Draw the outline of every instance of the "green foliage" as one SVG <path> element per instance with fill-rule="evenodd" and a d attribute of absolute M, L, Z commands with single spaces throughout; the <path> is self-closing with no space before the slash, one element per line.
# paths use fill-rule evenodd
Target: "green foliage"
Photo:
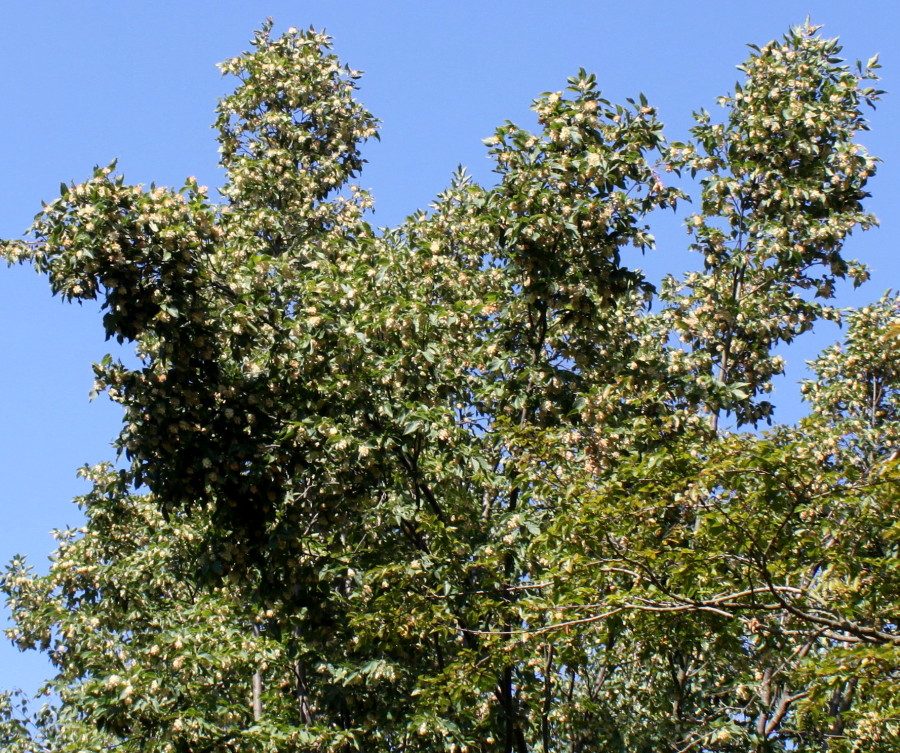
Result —
<path fill-rule="evenodd" d="M 864 267 L 841 256 L 844 239 L 856 226 L 867 228 L 876 221 L 861 208 L 867 182 L 877 163 L 853 139 L 866 125 L 860 107 L 874 102 L 882 92 L 861 84 L 875 76 L 871 67 L 852 72 L 837 56 L 840 50 L 836 40 L 823 40 L 814 26 L 793 28 L 782 43 L 773 42 L 758 49 L 740 69 L 748 76 L 732 96 L 719 99 L 728 112 L 724 123 L 715 123 L 706 111 L 695 114 L 694 143 L 672 145 L 669 154 L 671 168 L 702 174 L 701 212 L 689 218 L 688 227 L 697 239 L 694 248 L 704 255 L 704 271 L 689 274 L 681 285 L 669 278 L 662 297 L 672 302 L 673 328 L 691 348 L 697 373 L 725 385 L 739 384 L 752 396 L 770 391 L 770 377 L 783 372 L 783 362 L 771 349 L 811 329 L 818 317 L 834 318 L 836 312 L 815 300 L 833 298 L 836 281 L 850 276 L 857 285 L 869 276 Z M 711 401 L 712 411 L 733 410 L 740 423 L 755 423 L 771 414 L 770 402 L 748 402 L 739 396 Z"/>
<path fill-rule="evenodd" d="M 221 66 L 240 81 L 217 111 L 225 183 L 219 205 L 192 181 L 179 190 L 129 185 L 105 167 L 43 208 L 27 241 L 3 241 L 6 259 L 31 262 L 66 299 L 100 299 L 107 336 L 136 344 L 137 367 L 108 358 L 96 366 L 96 388 L 124 406 L 123 469 L 85 468 L 94 490 L 79 500 L 88 520 L 82 529 L 61 532 L 49 573 L 41 577 L 16 558 L 1 579 L 16 623 L 8 635 L 21 647 L 49 653 L 58 703 L 35 713 L 2 700 L 0 738 L 9 750 L 438 751 L 889 751 L 898 734 L 898 634 L 897 405 L 900 315 L 894 297 L 847 315 L 847 342 L 822 353 L 804 390 L 812 411 L 798 426 L 734 435 L 718 425 L 725 412 L 744 425 L 771 419 L 772 405 L 760 399 L 783 366 L 774 349 L 840 312 L 824 304 L 841 278 L 865 279 L 865 269 L 842 256 L 847 234 L 875 223 L 860 204 L 876 163 L 853 141 L 879 91 L 864 87 L 878 61 L 852 72 L 838 57 L 839 47 L 806 25 L 753 52 L 721 123 L 701 112 L 690 144 L 666 144 L 655 110 L 644 98 L 613 106 L 584 71 L 536 101 L 537 133 L 506 123 L 487 142 L 499 180 L 483 188 L 461 171 L 431 207 L 392 229 L 376 230 L 366 222 L 371 197 L 350 183 L 362 168 L 361 144 L 376 135 L 376 121 L 353 98 L 357 73 L 340 65 L 320 33 L 258 31 L 251 51 Z M 653 286 L 622 262 L 623 247 L 652 248 L 648 216 L 687 197 L 662 181 L 666 170 L 700 175 L 700 213 L 688 219 L 704 268 L 665 283 L 655 312 Z"/>

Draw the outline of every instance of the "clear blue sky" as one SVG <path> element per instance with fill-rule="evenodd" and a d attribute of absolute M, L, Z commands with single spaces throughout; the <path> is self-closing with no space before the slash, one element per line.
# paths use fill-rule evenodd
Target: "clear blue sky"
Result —
<path fill-rule="evenodd" d="M 853 239 L 849 251 L 874 267 L 873 282 L 854 294 L 842 290 L 841 302 L 857 304 L 899 285 L 897 198 L 900 194 L 900 3 L 793 0 L 646 2 L 567 1 L 341 2 L 214 0 L 123 2 L 33 0 L 3 3 L 0 13 L 0 237 L 18 238 L 44 200 L 56 198 L 60 181 L 83 180 L 94 166 L 117 158 L 127 181 L 180 186 L 187 175 L 213 187 L 220 183 L 212 122 L 216 99 L 230 89 L 213 64 L 245 50 L 252 31 L 269 15 L 279 28 L 313 26 L 331 32 L 338 53 L 352 66 L 366 71 L 359 96 L 383 122 L 382 141 L 366 150 L 370 162 L 360 182 L 373 190 L 378 202 L 375 223 L 388 226 L 432 199 L 460 162 L 486 183 L 492 177 L 481 141 L 506 119 L 529 123 L 528 104 L 542 91 L 561 89 L 580 67 L 596 72 L 606 95 L 615 102 L 643 91 L 660 110 L 670 140 L 685 138 L 692 109 L 714 108 L 715 96 L 727 93 L 739 76 L 733 67 L 746 57 L 745 43 L 765 43 L 810 15 L 830 36 L 841 36 L 846 57 L 865 59 L 880 51 L 887 97 L 871 118 L 873 130 L 862 141 L 883 160 L 869 206 L 882 219 L 881 229 Z M 5 365 L 0 374 L 0 504 L 5 515 L 0 530 L 0 564 L 23 552 L 42 571 L 53 545 L 49 529 L 79 524 L 80 517 L 70 498 L 84 490 L 73 474 L 80 465 L 111 459 L 110 441 L 118 431 L 118 411 L 104 399 L 88 403 L 92 363 L 108 352 L 95 308 L 64 305 L 50 296 L 46 281 L 27 268 L 0 269 L 0 349 Z M 685 269 L 687 238 L 674 219 L 664 219 L 657 234 L 660 249 L 637 262 L 653 277 Z M 793 382 L 802 375 L 802 363 L 839 334 L 830 330 L 790 351 L 791 375 L 777 385 L 781 419 L 792 420 L 802 413 Z M 0 639 L 0 687 L 35 688 L 48 669 L 41 658 L 20 654 Z"/>

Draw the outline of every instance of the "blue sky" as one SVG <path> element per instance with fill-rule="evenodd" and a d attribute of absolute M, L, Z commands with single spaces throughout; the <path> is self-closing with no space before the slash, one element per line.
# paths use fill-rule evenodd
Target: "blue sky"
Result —
<path fill-rule="evenodd" d="M 460 163 L 485 183 L 492 179 L 482 140 L 506 119 L 529 124 L 529 104 L 540 92 L 560 89 L 581 66 L 596 73 L 607 98 L 617 101 L 642 92 L 658 107 L 671 141 L 686 137 L 692 110 L 715 107 L 715 96 L 727 93 L 740 75 L 733 68 L 747 56 L 746 43 L 765 43 L 811 15 L 828 36 L 841 36 L 846 57 L 866 59 L 879 51 L 887 96 L 871 117 L 872 131 L 861 139 L 884 163 L 872 185 L 870 208 L 880 217 L 882 228 L 852 239 L 848 252 L 873 266 L 873 281 L 857 292 L 842 290 L 838 301 L 848 305 L 876 299 L 886 289 L 899 287 L 900 260 L 895 250 L 900 216 L 894 208 L 900 185 L 900 93 L 900 2 L 689 1 L 685 2 L 469 2 L 252 2 L 233 0 L 159 0 L 155 3 L 36 0 L 3 4 L 0 16 L 0 238 L 18 238 L 44 200 L 56 198 L 60 182 L 86 179 L 94 165 L 117 159 L 128 182 L 180 186 L 188 175 L 213 188 L 220 183 L 212 122 L 216 99 L 230 91 L 214 64 L 246 49 L 253 29 L 271 15 L 277 28 L 314 26 L 332 33 L 339 56 L 365 73 L 359 96 L 382 121 L 382 141 L 366 148 L 369 164 L 359 182 L 376 194 L 376 224 L 389 226 L 430 201 Z M 5 515 L 0 530 L 0 563 L 22 552 L 42 571 L 53 545 L 49 530 L 81 522 L 71 498 L 84 490 L 74 475 L 79 466 L 112 458 L 109 443 L 118 430 L 119 411 L 105 399 L 88 403 L 92 364 L 108 352 L 96 308 L 64 305 L 51 297 L 46 282 L 27 268 L 0 269 L 0 349 L 6 365 L 0 372 L 0 504 Z M 677 218 L 663 217 L 658 227 L 659 250 L 633 261 L 653 278 L 687 268 L 686 238 Z M 787 351 L 792 370 L 777 386 L 776 400 L 782 420 L 793 420 L 802 413 L 794 383 L 802 374 L 802 362 L 840 334 L 828 329 Z M 34 689 L 49 669 L 40 657 L 20 654 L 0 639 L 0 686 Z"/>

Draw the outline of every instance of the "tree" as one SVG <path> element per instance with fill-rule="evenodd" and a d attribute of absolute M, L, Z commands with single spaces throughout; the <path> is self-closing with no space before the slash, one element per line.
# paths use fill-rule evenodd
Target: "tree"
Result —
<path fill-rule="evenodd" d="M 535 102 L 539 132 L 506 123 L 488 142 L 499 180 L 482 188 L 461 171 L 432 207 L 393 229 L 376 230 L 365 220 L 371 197 L 350 183 L 362 167 L 360 144 L 376 135 L 376 120 L 352 98 L 358 74 L 340 65 L 319 33 L 258 31 L 251 51 L 222 65 L 240 84 L 219 106 L 217 126 L 227 180 L 217 205 L 192 181 L 180 190 L 126 185 L 111 165 L 43 208 L 26 240 L 2 244 L 9 261 L 29 261 L 68 299 L 100 298 L 107 335 L 137 345 L 138 367 L 107 359 L 96 367 L 97 385 L 125 410 L 118 446 L 129 466 L 85 469 L 95 489 L 81 500 L 88 525 L 63 533 L 47 577 L 16 559 L 3 577 L 19 646 L 50 652 L 60 704 L 30 717 L 4 706 L 0 729 L 15 746 L 49 751 L 85 750 L 724 751 L 889 751 L 897 735 L 897 622 L 896 420 L 898 303 L 890 297 L 848 316 L 847 341 L 822 355 L 806 388 L 812 412 L 799 426 L 736 434 L 721 426 L 724 414 L 753 427 L 773 414 L 763 395 L 782 365 L 773 348 L 841 312 L 825 304 L 841 278 L 865 279 L 865 269 L 842 256 L 845 236 L 874 222 L 860 205 L 876 163 L 854 140 L 879 92 L 868 86 L 878 60 L 852 70 L 838 58 L 840 48 L 807 24 L 753 52 L 721 124 L 701 112 L 691 143 L 666 145 L 655 109 L 644 98 L 613 106 L 585 71 Z M 689 219 L 704 269 L 666 282 L 659 297 L 640 273 L 621 264 L 622 247 L 653 248 L 648 218 L 687 196 L 662 180 L 667 170 L 701 177 L 701 212 Z"/>

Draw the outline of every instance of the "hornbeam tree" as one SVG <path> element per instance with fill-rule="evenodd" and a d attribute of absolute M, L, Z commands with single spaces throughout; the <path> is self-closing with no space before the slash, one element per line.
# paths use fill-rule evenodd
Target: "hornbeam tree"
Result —
<path fill-rule="evenodd" d="M 58 700 L 37 710 L 13 694 L 0 697 L 0 741 L 13 751 L 399 751 L 494 752 L 892 751 L 900 734 L 900 566 L 897 510 L 900 301 L 888 295 L 872 306 L 846 313 L 831 303 L 840 280 L 865 281 L 867 270 L 843 255 L 846 236 L 875 222 L 861 205 L 876 163 L 855 140 L 880 92 L 871 86 L 878 59 L 852 69 L 839 58 L 840 47 L 807 24 L 753 51 L 720 119 L 701 111 L 689 142 L 667 144 L 655 108 L 642 97 L 613 105 L 585 70 L 535 102 L 536 131 L 506 123 L 486 142 L 498 176 L 494 186 L 480 186 L 461 170 L 430 208 L 389 229 L 368 224 L 372 198 L 353 183 L 363 166 L 360 149 L 378 123 L 354 98 L 358 74 L 335 59 L 327 36 L 293 29 L 276 38 L 268 25 L 256 34 L 251 50 L 221 65 L 239 84 L 219 105 L 216 123 L 226 181 L 217 204 L 192 180 L 179 190 L 129 185 L 109 165 L 42 208 L 26 239 L 2 242 L 5 259 L 30 263 L 68 300 L 100 299 L 106 336 L 136 347 L 138 365 L 107 358 L 95 366 L 96 386 L 123 407 L 122 466 L 83 469 L 94 489 L 79 500 L 87 523 L 62 532 L 47 576 L 17 557 L 2 576 L 18 647 L 47 652 L 57 672 L 46 687 Z M 765 396 L 784 363 L 775 351 L 825 318 L 848 321 L 846 341 L 823 352 L 803 388 L 811 412 L 798 424 L 749 433 L 726 430 L 723 416 L 756 429 L 774 416 Z M 700 267 L 655 288 L 622 262 L 624 247 L 652 250 L 651 214 L 686 200 L 687 174 L 699 180 L 698 212 L 687 219 Z"/>

